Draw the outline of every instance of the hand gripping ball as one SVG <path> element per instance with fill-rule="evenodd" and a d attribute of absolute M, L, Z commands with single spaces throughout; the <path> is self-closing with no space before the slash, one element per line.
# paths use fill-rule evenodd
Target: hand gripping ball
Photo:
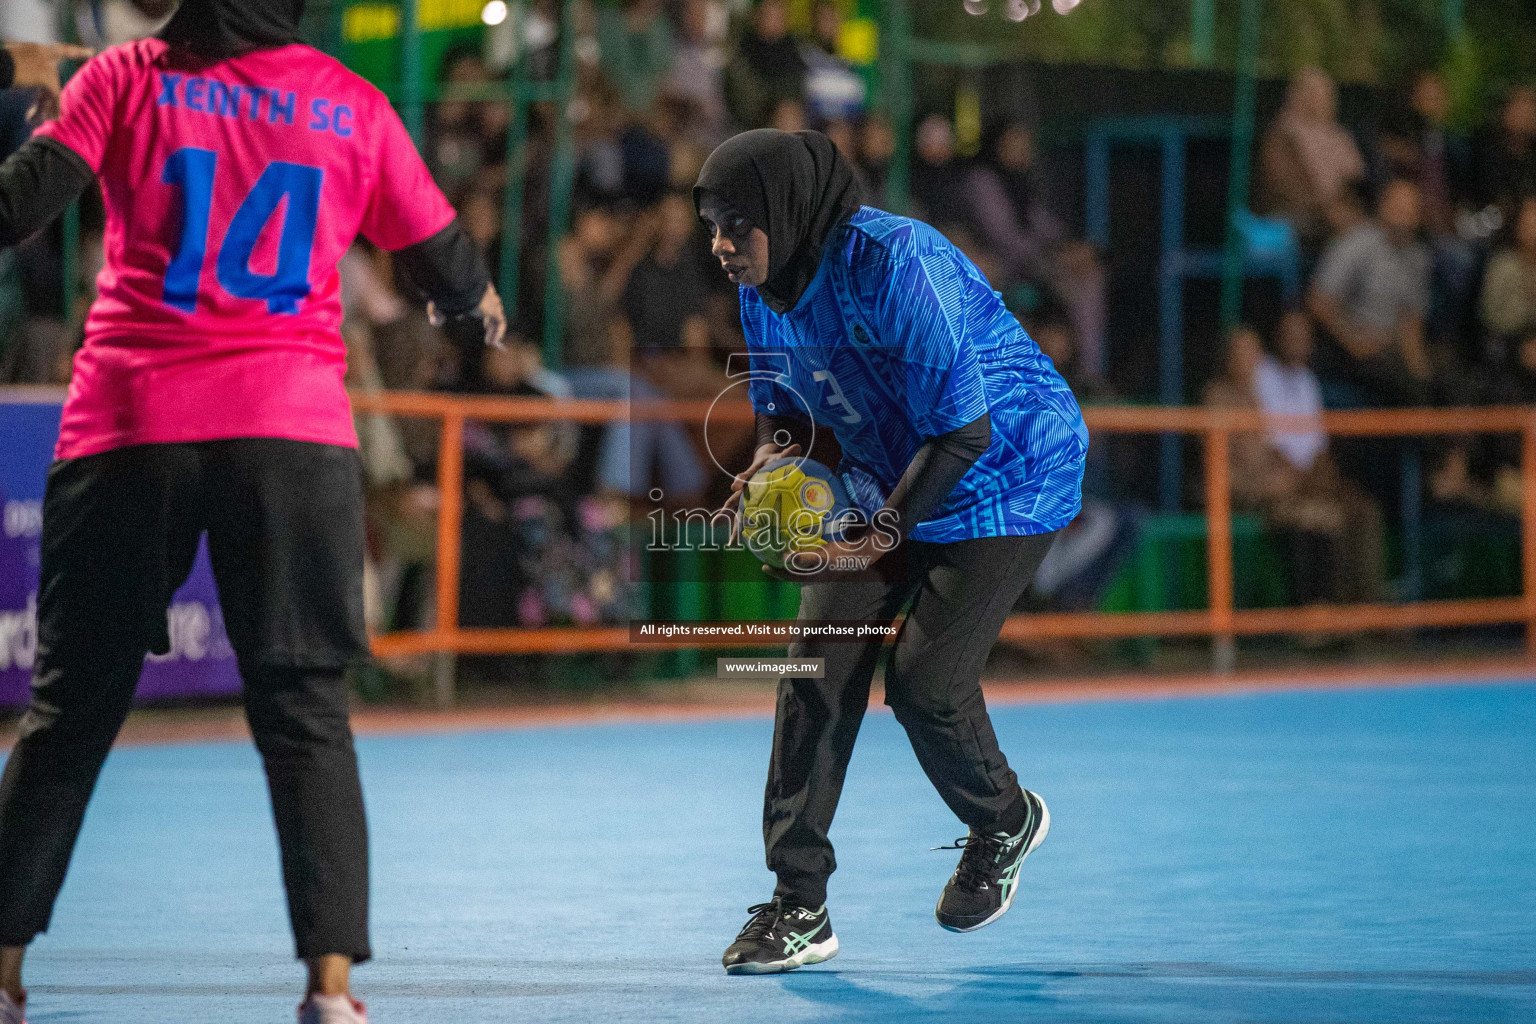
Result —
<path fill-rule="evenodd" d="M 793 552 L 812 550 L 840 537 L 849 524 L 851 504 L 841 480 L 823 464 L 809 459 L 782 458 L 771 462 L 758 471 L 746 484 L 742 507 L 743 523 L 742 534 L 749 549 L 764 563 L 782 569 L 787 556 Z"/>

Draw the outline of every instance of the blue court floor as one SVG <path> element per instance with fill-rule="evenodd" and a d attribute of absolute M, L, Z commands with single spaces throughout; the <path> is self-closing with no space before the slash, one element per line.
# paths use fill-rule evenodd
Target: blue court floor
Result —
<path fill-rule="evenodd" d="M 935 926 L 931 907 L 957 855 L 928 851 L 961 833 L 927 784 L 889 713 L 867 718 L 834 833 L 841 861 L 829 904 L 843 950 L 834 962 L 783 977 L 727 978 L 718 955 L 772 884 L 761 862 L 759 810 L 770 720 L 605 726 L 365 740 L 360 745 L 373 832 L 376 955 L 355 977 L 375 1024 L 529 1021 L 761 1021 L 1340 1022 L 1398 1024 L 1536 1021 L 1536 687 L 1527 685 L 1328 692 L 997 708 L 996 729 L 1019 775 L 1050 802 L 1054 828 L 1024 869 L 1022 894 L 1009 916 L 979 934 L 952 935 Z M 110 759 L 50 933 L 39 940 L 29 962 L 33 1024 L 261 1024 L 290 1021 L 301 972 L 292 961 L 264 786 L 255 753 L 243 744 L 206 744 L 116 751 Z"/>

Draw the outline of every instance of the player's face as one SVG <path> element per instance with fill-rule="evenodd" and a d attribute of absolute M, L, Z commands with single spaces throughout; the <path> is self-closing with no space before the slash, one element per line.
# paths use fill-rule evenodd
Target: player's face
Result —
<path fill-rule="evenodd" d="M 733 283 L 757 288 L 766 282 L 769 269 L 769 247 L 767 235 L 761 230 L 750 225 L 745 218 L 730 208 L 706 203 L 699 213 L 712 239 L 712 251 Z"/>

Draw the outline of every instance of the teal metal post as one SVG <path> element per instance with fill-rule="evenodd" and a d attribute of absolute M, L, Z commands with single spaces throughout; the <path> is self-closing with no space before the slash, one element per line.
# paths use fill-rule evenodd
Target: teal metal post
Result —
<path fill-rule="evenodd" d="M 1247 208 L 1255 118 L 1257 64 L 1263 3 L 1259 0 L 1242 0 L 1236 84 L 1232 127 L 1226 240 L 1222 270 L 1221 320 L 1224 331 L 1233 328 L 1241 319 L 1244 276 L 1243 241 L 1237 224 Z"/>
<path fill-rule="evenodd" d="M 77 299 L 79 294 L 80 206 L 78 199 L 69 204 L 62 216 L 61 229 L 62 318 L 69 327 L 74 328 L 72 320 Z M 71 13 L 73 8 L 69 5 L 59 5 L 58 38 L 66 42 L 78 42 L 78 35 Z M 66 85 L 76 66 L 72 61 L 61 67 L 60 83 Z"/>
<path fill-rule="evenodd" d="M 1213 60 L 1216 7 L 1216 0 L 1193 0 L 1191 26 L 1191 57 L 1193 62 L 1202 65 L 1209 64 Z"/>
<path fill-rule="evenodd" d="M 1459 41 L 1465 32 L 1464 9 L 1464 0 L 1442 0 L 1442 15 L 1447 38 L 1453 42 Z"/>
<path fill-rule="evenodd" d="M 565 0 L 562 16 L 558 84 L 556 92 L 556 132 L 555 149 L 551 171 L 550 210 L 545 291 L 544 359 L 547 366 L 557 367 L 563 364 L 564 293 L 560 278 L 559 247 L 568 227 L 575 174 L 575 152 L 573 126 L 570 119 L 570 109 L 575 83 L 575 14 L 578 0 Z"/>
<path fill-rule="evenodd" d="M 419 0 L 402 0 L 402 70 L 401 95 L 402 119 L 417 148 L 421 149 L 424 143 L 424 122 L 423 77 L 419 12 Z"/>
<path fill-rule="evenodd" d="M 889 0 L 884 6 L 881 51 L 881 72 L 884 85 L 887 110 L 895 136 L 895 147 L 885 185 L 885 204 L 891 212 L 905 214 L 909 205 L 909 174 L 912 135 L 911 30 L 907 0 Z"/>
<path fill-rule="evenodd" d="M 503 197 L 502 238 L 498 286 L 506 309 L 509 322 L 515 322 L 518 309 L 518 297 L 524 193 L 527 157 L 526 141 L 528 97 L 526 93 L 526 57 L 519 53 L 513 72 L 512 85 L 513 120 L 509 133 L 504 163 L 507 179 Z"/>

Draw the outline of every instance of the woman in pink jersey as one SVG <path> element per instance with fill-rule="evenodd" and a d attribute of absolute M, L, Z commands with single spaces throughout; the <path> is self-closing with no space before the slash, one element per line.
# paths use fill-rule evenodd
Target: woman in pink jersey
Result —
<path fill-rule="evenodd" d="M 348 718 L 344 668 L 367 652 L 362 616 L 363 535 L 360 470 L 346 391 L 337 262 L 360 232 L 390 251 L 459 339 L 499 344 L 505 320 L 484 266 L 384 96 L 338 63 L 296 41 L 303 0 L 186 0 L 159 37 L 110 49 L 87 64 L 62 93 L 62 113 L 0 168 L 0 245 L 12 245 L 45 226 L 95 179 L 104 196 L 106 263 L 77 356 L 45 499 L 34 694 L 0 784 L 0 1024 L 22 1024 L 24 947 L 47 926 L 97 775 L 130 706 L 145 653 L 168 650 L 166 605 L 190 571 L 200 534 L 206 531 L 228 631 L 240 662 L 247 716 L 269 780 L 297 954 L 310 966 L 301 1024 L 359 1024 L 365 1017 L 347 987 L 350 964 L 369 958 L 367 828 Z"/>

